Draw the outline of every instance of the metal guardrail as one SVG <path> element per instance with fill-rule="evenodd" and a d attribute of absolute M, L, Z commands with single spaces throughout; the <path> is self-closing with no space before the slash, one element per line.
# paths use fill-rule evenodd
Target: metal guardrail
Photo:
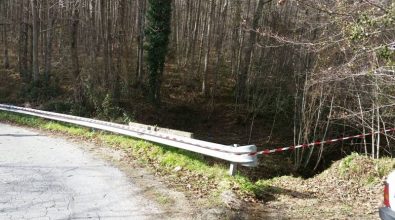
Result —
<path fill-rule="evenodd" d="M 120 134 L 161 144 L 178 148 L 217 158 L 231 162 L 230 174 L 234 175 L 236 167 L 235 165 L 239 164 L 252 167 L 257 165 L 257 155 L 252 153 L 257 152 L 257 149 L 255 145 L 240 146 L 236 145 L 231 146 L 214 143 L 186 137 L 139 128 L 126 125 L 87 118 L 39 110 L 29 108 L 19 107 L 11 105 L 0 104 L 0 110 L 30 115 L 53 120 L 79 125 L 86 127 L 93 128 Z"/>

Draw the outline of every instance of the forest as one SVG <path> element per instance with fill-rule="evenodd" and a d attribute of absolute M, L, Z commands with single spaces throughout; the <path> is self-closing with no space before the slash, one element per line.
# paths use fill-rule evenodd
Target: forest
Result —
<path fill-rule="evenodd" d="M 228 144 L 256 144 L 261 148 L 302 144 L 336 137 L 381 131 L 395 126 L 395 3 L 390 0 L 360 0 L 334 1 L 312 0 L 19 0 L 0 0 L 1 59 L 0 76 L 0 102 L 17 104 L 47 110 L 126 123 L 134 121 L 194 132 L 198 138 Z M 302 167 L 321 169 L 326 163 L 355 151 L 376 158 L 393 155 L 394 135 L 389 133 L 373 135 L 331 146 L 324 145 L 295 151 L 289 155 L 296 170 Z"/>

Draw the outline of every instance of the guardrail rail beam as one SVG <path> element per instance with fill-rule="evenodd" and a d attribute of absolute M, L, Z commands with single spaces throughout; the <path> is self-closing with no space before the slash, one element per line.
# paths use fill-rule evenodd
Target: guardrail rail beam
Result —
<path fill-rule="evenodd" d="M 225 145 L 204 141 L 192 138 L 164 132 L 149 130 L 145 128 L 138 128 L 127 125 L 120 124 L 93 119 L 69 115 L 21 107 L 10 105 L 0 104 L 0 110 L 22 114 L 30 115 L 47 119 L 69 123 L 87 127 L 116 133 L 165 145 L 174 147 L 213 157 L 231 162 L 231 167 L 229 173 L 231 175 L 235 175 L 237 164 L 252 167 L 257 166 L 257 154 L 252 154 L 258 150 L 255 145 L 240 146 L 236 145 L 232 146 Z"/>

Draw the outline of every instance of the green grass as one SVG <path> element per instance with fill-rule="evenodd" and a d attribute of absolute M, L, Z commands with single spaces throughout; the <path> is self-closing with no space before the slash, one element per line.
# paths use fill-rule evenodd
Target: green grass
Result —
<path fill-rule="evenodd" d="M 163 205 L 170 205 L 174 203 L 171 198 L 166 195 L 163 194 L 159 192 L 156 192 L 154 196 L 154 199 L 159 203 Z"/>
<path fill-rule="evenodd" d="M 364 185 L 373 185 L 381 182 L 382 178 L 390 173 L 395 167 L 395 159 L 387 157 L 383 157 L 378 159 L 373 159 L 370 157 L 356 153 L 352 153 L 352 154 L 343 159 L 339 165 L 339 173 L 341 178 L 348 180 L 352 179 L 356 180 Z"/>
<path fill-rule="evenodd" d="M 382 158 L 375 160 L 375 165 L 377 169 L 377 173 L 379 178 L 381 178 L 388 175 L 390 172 L 394 170 L 395 166 L 395 161 L 393 158 L 385 157 L 383 158 Z"/>
<path fill-rule="evenodd" d="M 91 129 L 73 125 L 66 123 L 52 121 L 30 116 L 0 111 L 0 121 L 12 123 L 67 135 L 80 138 L 89 139 L 94 139 L 106 144 L 108 146 L 124 149 L 128 154 L 141 163 L 147 165 L 154 165 L 156 169 L 165 174 L 174 175 L 177 179 L 179 175 L 183 175 L 184 171 L 188 171 L 189 175 L 198 176 L 190 182 L 197 188 L 205 188 L 212 191 L 211 195 L 218 195 L 224 190 L 228 190 L 235 186 L 240 189 L 239 191 L 241 195 L 259 195 L 269 186 L 269 182 L 261 180 L 256 182 L 252 182 L 245 176 L 239 174 L 234 177 L 227 175 L 228 167 L 223 163 L 217 163 L 213 165 L 208 164 L 203 155 L 183 150 L 149 142 L 125 136 Z M 177 166 L 182 167 L 182 171 L 175 173 L 171 171 Z M 216 187 L 210 186 L 212 182 L 216 183 Z"/>

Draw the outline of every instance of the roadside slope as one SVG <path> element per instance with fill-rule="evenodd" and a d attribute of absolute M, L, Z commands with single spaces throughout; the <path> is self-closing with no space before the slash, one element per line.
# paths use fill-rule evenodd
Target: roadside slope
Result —
<path fill-rule="evenodd" d="M 378 208 L 382 206 L 383 194 L 383 185 L 382 180 L 389 172 L 395 168 L 395 160 L 392 158 L 387 158 L 373 159 L 366 156 L 354 153 L 341 160 L 334 162 L 331 167 L 319 174 L 309 179 L 305 179 L 287 176 L 272 179 L 270 182 L 272 195 L 276 198 L 266 204 L 271 208 L 284 211 L 284 215 L 290 217 L 297 219 L 379 219 Z"/>
<path fill-rule="evenodd" d="M 144 180 L 152 177 L 154 181 L 147 181 L 155 184 L 159 179 L 172 189 L 183 192 L 191 203 L 194 214 L 192 218 L 205 219 L 350 219 L 378 219 L 377 209 L 382 203 L 382 178 L 395 168 L 395 161 L 391 158 L 372 159 L 368 157 L 354 154 L 335 162 L 325 171 L 313 177 L 306 179 L 290 176 L 259 178 L 253 178 L 240 173 L 234 177 L 228 177 L 226 164 L 210 161 L 200 155 L 123 136 L 88 129 L 61 123 L 53 122 L 33 117 L 0 112 L 0 120 L 40 129 L 44 132 L 49 132 L 66 136 L 78 141 L 82 140 L 95 143 L 87 150 L 102 155 L 110 155 L 109 159 L 116 162 L 126 173 L 131 170 L 131 176 L 138 177 L 133 179 L 140 181 L 139 185 L 147 185 Z M 171 196 L 158 190 L 149 196 L 175 214 L 179 211 L 191 213 L 191 211 L 185 211 L 183 197 Z M 261 160 L 261 165 L 269 169 L 265 170 L 278 169 L 273 156 L 266 160 Z M 142 167 L 142 173 L 134 172 L 137 167 Z M 146 188 L 159 188 L 152 184 Z"/>

